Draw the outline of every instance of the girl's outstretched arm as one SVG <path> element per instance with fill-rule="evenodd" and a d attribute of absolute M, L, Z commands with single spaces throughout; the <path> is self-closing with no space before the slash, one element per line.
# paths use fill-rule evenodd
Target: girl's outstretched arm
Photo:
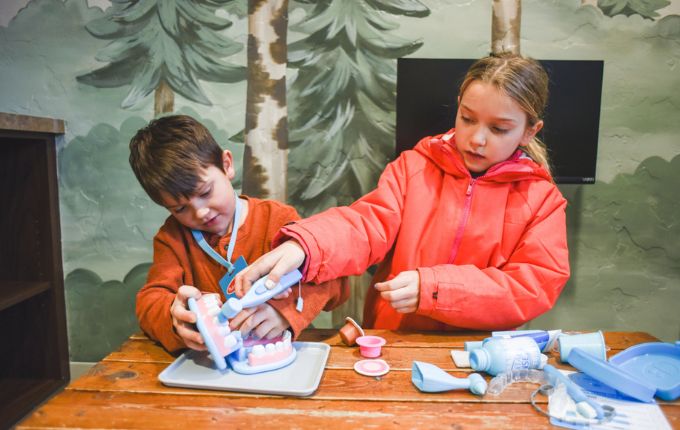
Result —
<path fill-rule="evenodd" d="M 271 289 L 277 284 L 283 275 L 301 266 L 305 259 L 305 254 L 301 246 L 295 240 L 290 240 L 283 243 L 269 252 L 263 255 L 236 276 L 234 280 L 234 285 L 236 293 L 239 297 L 246 293 L 253 283 L 267 274 L 267 280 L 264 285 Z"/>

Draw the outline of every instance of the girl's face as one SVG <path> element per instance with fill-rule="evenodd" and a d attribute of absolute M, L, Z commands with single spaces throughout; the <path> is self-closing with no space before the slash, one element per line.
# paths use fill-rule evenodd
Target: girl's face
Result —
<path fill-rule="evenodd" d="M 457 148 L 462 155 L 466 166 L 469 171 L 476 173 L 484 172 L 497 163 L 507 160 L 519 146 L 527 145 L 544 124 L 540 120 L 533 126 L 529 127 L 527 123 L 527 116 L 516 101 L 500 92 L 497 88 L 490 84 L 479 81 L 473 81 L 468 87 L 458 101 L 459 106 L 456 117 L 456 132 L 455 139 Z"/>
<path fill-rule="evenodd" d="M 175 199 L 171 195 L 162 194 L 163 204 L 181 224 L 191 229 L 195 229 L 222 236 L 227 232 L 233 220 L 235 208 L 235 196 L 231 181 L 235 175 L 232 157 L 230 151 L 225 151 L 223 157 L 223 165 L 224 169 L 220 169 L 213 165 L 199 172 L 200 179 L 195 192 L 189 199 L 182 197 Z"/>

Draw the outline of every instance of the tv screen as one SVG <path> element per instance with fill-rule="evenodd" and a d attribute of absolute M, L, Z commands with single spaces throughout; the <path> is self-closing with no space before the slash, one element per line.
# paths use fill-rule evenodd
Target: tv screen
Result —
<path fill-rule="evenodd" d="M 548 73 L 550 93 L 544 119 L 544 127 L 538 136 L 547 145 L 555 182 L 565 184 L 587 184 L 595 182 L 603 68 L 603 61 L 575 60 L 539 60 Z M 454 127 L 457 105 L 458 90 L 467 70 L 475 60 L 469 59 L 440 59 L 398 58 L 397 78 L 396 154 L 413 147 L 424 136 L 440 134 Z"/>

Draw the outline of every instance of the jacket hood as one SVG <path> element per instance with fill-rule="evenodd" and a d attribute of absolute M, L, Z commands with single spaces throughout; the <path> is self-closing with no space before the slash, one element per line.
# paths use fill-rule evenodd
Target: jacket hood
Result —
<path fill-rule="evenodd" d="M 447 133 L 423 138 L 419 141 L 414 150 L 429 159 L 448 174 L 457 177 L 472 177 L 465 165 L 463 159 L 455 144 L 455 129 L 451 129 Z M 553 181 L 547 170 L 534 161 L 526 154 L 518 149 L 509 159 L 493 166 L 483 175 L 478 178 L 495 182 L 510 182 L 529 179 Z"/>

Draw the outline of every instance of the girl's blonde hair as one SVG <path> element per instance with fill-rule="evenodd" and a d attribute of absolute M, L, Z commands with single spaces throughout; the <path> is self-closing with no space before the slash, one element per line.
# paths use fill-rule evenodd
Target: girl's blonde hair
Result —
<path fill-rule="evenodd" d="M 501 54 L 483 58 L 475 62 L 468 71 L 460 87 L 459 97 L 461 97 L 472 82 L 479 81 L 493 85 L 500 91 L 515 100 L 526 114 L 528 126 L 534 126 L 542 117 L 548 100 L 548 75 L 538 61 L 514 54 Z M 535 136 L 524 149 L 531 158 L 550 172 L 550 166 L 546 145 Z"/>

